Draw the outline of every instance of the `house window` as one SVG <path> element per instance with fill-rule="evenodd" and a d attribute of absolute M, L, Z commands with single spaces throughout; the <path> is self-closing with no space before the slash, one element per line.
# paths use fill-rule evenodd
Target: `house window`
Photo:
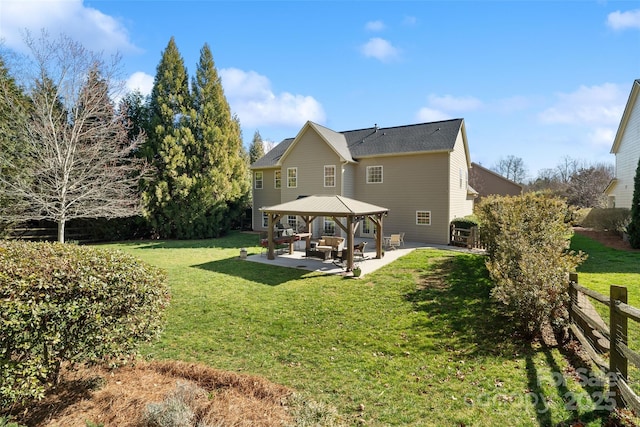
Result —
<path fill-rule="evenodd" d="M 268 223 L 269 221 L 268 214 L 264 212 L 262 214 L 262 224 L 263 228 L 268 228 L 269 224 Z"/>
<path fill-rule="evenodd" d="M 295 215 L 288 215 L 287 217 L 287 221 L 288 227 L 292 229 L 297 232 L 298 228 L 298 217 Z"/>
<path fill-rule="evenodd" d="M 294 168 L 288 168 L 287 171 L 287 187 L 290 188 L 296 188 L 297 186 L 297 167 L 292 167 Z"/>
<path fill-rule="evenodd" d="M 255 185 L 254 184 L 255 189 L 262 189 L 263 187 L 263 172 L 261 171 L 256 171 L 254 175 L 254 179 Z"/>
<path fill-rule="evenodd" d="M 281 187 L 281 170 L 275 170 L 274 177 L 274 188 L 276 189 L 280 189 Z"/>
<path fill-rule="evenodd" d="M 323 234 L 326 235 L 335 235 L 335 221 L 331 219 L 326 218 L 324 219 Z"/>
<path fill-rule="evenodd" d="M 429 211 L 416 211 L 416 225 L 431 225 L 431 212 Z"/>
<path fill-rule="evenodd" d="M 372 221 L 368 218 L 365 218 L 362 222 L 362 234 L 370 235 L 373 233 L 374 229 L 374 225 Z"/>
<path fill-rule="evenodd" d="M 368 166 L 366 170 L 367 178 L 367 183 L 382 183 L 383 181 L 383 167 L 381 166 Z"/>
<path fill-rule="evenodd" d="M 336 185 L 336 166 L 334 165 L 325 165 L 324 168 L 324 187 L 335 187 Z"/>

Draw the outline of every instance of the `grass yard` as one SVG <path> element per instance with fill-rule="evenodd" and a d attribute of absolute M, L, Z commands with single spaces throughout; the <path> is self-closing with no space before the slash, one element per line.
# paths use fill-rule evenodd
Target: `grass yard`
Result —
<path fill-rule="evenodd" d="M 128 252 L 167 271 L 173 298 L 168 314 L 168 323 L 161 340 L 143 350 L 150 358 L 200 362 L 220 369 L 258 375 L 292 388 L 314 400 L 336 407 L 345 424 L 447 426 L 535 426 L 568 425 L 580 419 L 584 425 L 601 426 L 610 413 L 602 408 L 593 388 L 583 389 L 558 349 L 538 344 L 527 344 L 514 337 L 509 321 L 499 315 L 498 308 L 489 298 L 491 285 L 481 256 L 438 250 L 417 250 L 360 281 L 239 260 L 239 247 L 247 247 L 250 254 L 259 252 L 256 235 L 236 233 L 221 239 L 183 242 L 158 241 L 108 245 Z M 596 256 L 580 275 L 580 282 L 589 287 L 598 285 Z M 638 283 L 638 272 L 626 271 L 628 260 L 619 267 L 626 281 Z M 577 248 L 589 242 L 573 241 Z"/>

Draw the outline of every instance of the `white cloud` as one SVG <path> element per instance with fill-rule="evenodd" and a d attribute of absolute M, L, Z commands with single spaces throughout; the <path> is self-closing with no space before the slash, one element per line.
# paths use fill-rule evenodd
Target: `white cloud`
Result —
<path fill-rule="evenodd" d="M 436 108 L 449 111 L 469 111 L 476 110 L 482 107 L 482 102 L 476 98 L 470 96 L 464 97 L 456 97 L 449 95 L 439 96 L 431 94 L 428 98 L 429 105 Z"/>
<path fill-rule="evenodd" d="M 146 73 L 142 72 L 135 72 L 126 80 L 125 85 L 127 91 L 140 91 L 144 95 L 150 95 L 153 87 L 154 81 L 154 77 Z"/>
<path fill-rule="evenodd" d="M 385 29 L 386 27 L 383 21 L 377 20 L 375 21 L 371 21 L 367 22 L 365 26 L 366 30 L 371 31 L 381 31 Z"/>
<path fill-rule="evenodd" d="M 299 127 L 309 120 L 320 123 L 326 120 L 325 113 L 320 103 L 311 96 L 297 95 L 286 92 L 274 94 L 271 88 L 271 84 L 268 78 L 253 71 L 246 72 L 238 68 L 220 69 L 220 74 L 224 90 L 233 112 L 238 115 L 241 125 L 251 127 L 281 125 L 295 127 Z"/>
<path fill-rule="evenodd" d="M 629 28 L 635 28 L 640 29 L 640 9 L 637 9 L 624 12 L 618 11 L 613 12 L 608 15 L 607 20 L 607 25 L 615 30 L 623 30 Z"/>
<path fill-rule="evenodd" d="M 617 85 L 609 82 L 599 86 L 582 86 L 572 93 L 558 93 L 556 104 L 539 114 L 539 118 L 543 123 L 554 124 L 563 124 L 597 126 L 618 126 L 629 94 Z"/>
<path fill-rule="evenodd" d="M 384 62 L 394 59 L 399 56 L 399 50 L 386 40 L 381 38 L 372 38 L 362 46 L 361 51 L 366 57 L 372 57 Z"/>
<path fill-rule="evenodd" d="M 138 50 L 129 39 L 128 30 L 115 18 L 105 14 L 94 8 L 85 6 L 82 0 L 2 0 L 2 13 L 0 13 L 0 38 L 3 38 L 7 47 L 24 52 L 23 34 L 26 29 L 36 37 L 42 29 L 47 30 L 50 35 L 56 37 L 63 34 L 82 43 L 89 50 L 113 53 L 117 51 L 124 52 L 132 52 Z"/>
<path fill-rule="evenodd" d="M 589 142 L 590 142 L 592 146 L 601 147 L 610 147 L 612 144 L 615 137 L 616 130 L 612 128 L 598 128 L 600 127 L 594 129 L 588 133 Z"/>
<path fill-rule="evenodd" d="M 426 107 L 422 107 L 416 114 L 416 119 L 421 122 L 431 122 L 451 119 L 453 118 L 451 115 L 439 110 L 434 109 Z"/>
<path fill-rule="evenodd" d="M 420 108 L 416 114 L 417 120 L 425 122 L 437 121 L 451 119 L 458 116 L 457 113 L 477 110 L 483 108 L 483 103 L 478 99 L 470 96 L 462 97 L 455 97 L 451 95 L 440 96 L 432 94 L 428 96 L 427 106 Z"/>

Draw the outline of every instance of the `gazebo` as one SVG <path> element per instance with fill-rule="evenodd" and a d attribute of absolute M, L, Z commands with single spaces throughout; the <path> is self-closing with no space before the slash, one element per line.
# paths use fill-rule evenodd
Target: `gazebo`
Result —
<path fill-rule="evenodd" d="M 369 218 L 376 228 L 376 259 L 382 258 L 383 217 L 387 215 L 389 210 L 385 208 L 342 196 L 336 195 L 313 195 L 302 197 L 292 201 L 269 207 L 263 207 L 259 210 L 268 215 L 268 259 L 275 259 L 274 225 L 285 215 L 291 215 L 300 216 L 305 222 L 307 232 L 311 231 L 311 223 L 318 217 L 330 217 L 347 234 L 347 271 L 351 271 L 354 266 L 354 256 L 353 251 L 354 237 L 361 219 Z M 307 249 L 309 249 L 310 239 L 306 238 Z M 346 218 L 346 224 L 342 223 L 341 218 Z"/>

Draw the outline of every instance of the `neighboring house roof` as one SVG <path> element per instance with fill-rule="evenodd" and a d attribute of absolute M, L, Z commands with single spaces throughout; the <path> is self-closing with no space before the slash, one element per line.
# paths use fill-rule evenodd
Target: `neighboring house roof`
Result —
<path fill-rule="evenodd" d="M 640 93 L 640 79 L 636 79 L 633 84 L 631 92 L 623 113 L 623 115 L 614 140 L 610 153 L 616 154 L 619 150 L 623 135 L 626 128 L 631 115 L 632 110 Z"/>
<path fill-rule="evenodd" d="M 388 212 L 387 208 L 374 205 L 342 196 L 336 195 L 314 195 L 303 197 L 277 205 L 259 208 L 263 212 L 276 212 L 285 215 L 289 215 L 336 216 L 340 217 L 347 216 L 353 216 L 368 215 Z"/>
<path fill-rule="evenodd" d="M 493 194 L 508 195 L 522 194 L 523 186 L 501 175 L 472 161 L 469 176 L 469 185 L 473 186 L 473 188 L 477 190 L 477 194 L 481 196 L 485 196 Z"/>
<path fill-rule="evenodd" d="M 355 161 L 359 158 L 399 155 L 433 152 L 448 152 L 453 151 L 459 132 L 462 132 L 467 159 L 470 159 L 463 118 L 443 121 L 384 128 L 375 127 L 340 132 L 336 132 L 312 122 L 308 122 L 295 138 L 284 140 L 252 165 L 252 169 L 278 167 L 301 136 L 309 128 L 313 128 L 344 161 Z"/>

